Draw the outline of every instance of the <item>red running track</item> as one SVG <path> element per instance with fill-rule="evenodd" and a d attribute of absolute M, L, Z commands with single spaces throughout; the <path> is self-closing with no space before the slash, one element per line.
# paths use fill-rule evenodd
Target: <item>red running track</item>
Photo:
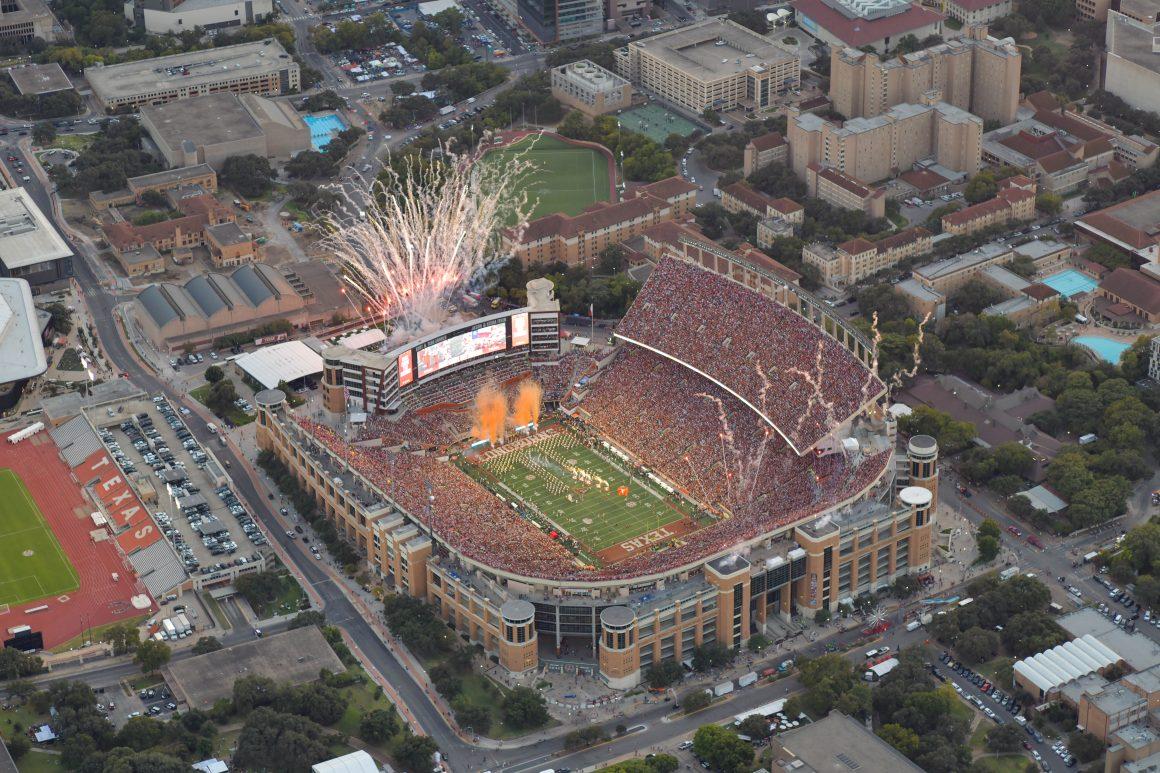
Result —
<path fill-rule="evenodd" d="M 27 624 L 43 634 L 45 648 L 50 649 L 81 635 L 85 630 L 154 611 L 157 607 L 110 535 L 106 540 L 94 543 L 89 534 L 95 528 L 89 514 L 98 510 L 85 496 L 78 481 L 64 462 L 47 431 L 15 444 L 8 443 L 6 435 L 0 442 L 0 467 L 13 469 L 22 479 L 79 575 L 80 588 L 62 596 L 53 596 L 12 606 L 7 613 L 0 614 L 0 628 L 7 639 L 7 628 Z M 142 593 L 149 603 L 148 608 L 135 610 L 129 599 Z M 30 613 L 26 610 L 42 606 L 48 609 Z M 112 579 L 113 573 L 119 574 L 119 582 Z"/>

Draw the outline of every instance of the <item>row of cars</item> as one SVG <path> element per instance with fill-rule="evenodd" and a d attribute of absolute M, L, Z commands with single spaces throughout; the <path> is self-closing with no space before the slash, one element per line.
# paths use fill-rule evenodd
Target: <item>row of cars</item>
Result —
<path fill-rule="evenodd" d="M 236 495 L 229 486 L 222 486 L 214 491 L 227 507 L 238 522 L 244 534 L 256 548 L 267 544 L 268 540 L 257 525 L 252 517 L 244 508 Z"/>

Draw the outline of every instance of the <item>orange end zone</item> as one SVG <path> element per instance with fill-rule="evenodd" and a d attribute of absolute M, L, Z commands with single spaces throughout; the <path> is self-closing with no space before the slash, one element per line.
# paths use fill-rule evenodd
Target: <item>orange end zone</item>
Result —
<path fill-rule="evenodd" d="M 97 542 L 89 534 L 96 528 L 89 515 L 99 509 L 82 492 L 81 483 L 60 457 L 58 449 L 46 431 L 16 444 L 7 443 L 7 434 L 0 442 L 0 467 L 12 469 L 23 481 L 78 574 L 81 587 L 65 596 L 49 597 L 13 606 L 0 616 L 0 628 L 5 630 L 25 624 L 42 633 L 46 650 L 80 636 L 89 629 L 155 611 L 158 607 L 118 546 L 121 536 Z M 144 596 L 150 604 L 146 609 L 135 609 L 130 601 L 134 595 Z M 131 499 L 151 525 L 151 519 L 130 490 Z M 130 521 L 119 521 L 113 524 L 115 530 L 121 530 Z M 118 511 L 106 506 L 106 511 L 116 520 Z M 154 542 L 160 537 L 153 529 Z M 147 538 L 139 547 L 150 543 Z"/>

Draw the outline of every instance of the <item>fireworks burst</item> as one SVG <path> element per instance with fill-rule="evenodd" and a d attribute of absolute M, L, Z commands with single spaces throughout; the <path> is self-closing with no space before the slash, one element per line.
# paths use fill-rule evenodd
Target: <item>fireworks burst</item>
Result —
<path fill-rule="evenodd" d="M 893 376 L 890 383 L 890 392 L 892 393 L 895 388 L 902 388 L 904 379 L 913 378 L 916 374 L 921 364 L 922 360 L 920 350 L 924 340 L 925 331 L 925 327 L 929 321 L 931 316 L 928 311 L 919 324 L 912 352 L 912 366 L 907 370 L 899 369 Z"/>
<path fill-rule="evenodd" d="M 395 320 L 398 338 L 439 328 L 449 316 L 448 303 L 455 292 L 481 280 L 487 271 L 507 259 L 497 256 L 499 231 L 509 223 L 518 236 L 528 219 L 527 197 L 517 192 L 516 181 L 529 166 L 519 156 L 503 164 L 479 163 L 481 157 L 455 154 L 443 149 L 443 161 L 428 163 L 412 155 L 397 169 L 389 165 L 379 179 L 369 184 L 361 182 L 342 192 L 343 206 L 322 218 L 321 229 L 325 235 L 320 246 L 342 264 L 344 277 L 371 317 Z"/>

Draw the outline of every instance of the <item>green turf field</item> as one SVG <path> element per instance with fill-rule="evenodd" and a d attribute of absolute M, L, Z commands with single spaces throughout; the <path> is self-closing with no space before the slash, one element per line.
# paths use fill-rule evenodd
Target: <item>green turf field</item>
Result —
<path fill-rule="evenodd" d="M 622 111 L 617 117 L 618 124 L 624 129 L 642 134 L 662 145 L 670 134 L 677 134 L 683 137 L 689 137 L 699 128 L 696 124 L 673 112 L 669 111 L 658 105 L 652 103 Z"/>
<path fill-rule="evenodd" d="M 605 156 L 593 149 L 574 146 L 550 135 L 532 135 L 508 146 L 490 151 L 486 158 L 491 162 L 502 162 L 517 156 L 532 167 L 520 177 L 519 183 L 527 195 L 532 219 L 555 213 L 575 215 L 597 201 L 608 201 L 610 197 L 609 167 Z"/>
<path fill-rule="evenodd" d="M 10 469 L 0 470 L 0 604 L 16 604 L 71 591 L 79 587 L 79 577 L 20 478 Z"/>
<path fill-rule="evenodd" d="M 631 478 L 614 457 L 584 446 L 579 436 L 567 430 L 539 434 L 533 442 L 510 441 L 508 446 L 515 449 L 491 457 L 481 465 L 488 475 L 492 486 L 510 498 L 513 494 L 560 529 L 576 538 L 593 554 L 682 519 L 687 513 L 674 497 L 661 498 L 665 491 L 654 486 L 651 490 L 640 480 Z M 589 483 L 572 478 L 572 467 L 608 482 L 608 492 L 594 481 Z M 629 495 L 623 498 L 616 493 L 619 485 L 629 486 Z"/>

